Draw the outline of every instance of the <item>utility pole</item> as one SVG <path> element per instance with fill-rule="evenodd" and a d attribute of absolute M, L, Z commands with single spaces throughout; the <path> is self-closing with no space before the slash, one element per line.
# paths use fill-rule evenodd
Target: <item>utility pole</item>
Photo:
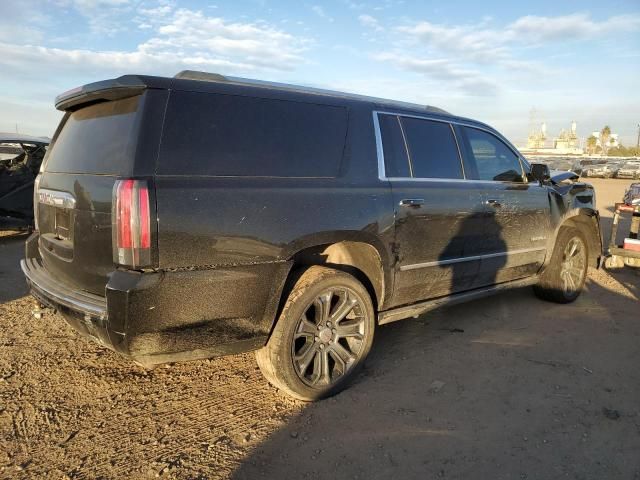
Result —
<path fill-rule="evenodd" d="M 638 132 L 637 143 L 636 148 L 640 148 L 640 123 L 638 123 Z"/>

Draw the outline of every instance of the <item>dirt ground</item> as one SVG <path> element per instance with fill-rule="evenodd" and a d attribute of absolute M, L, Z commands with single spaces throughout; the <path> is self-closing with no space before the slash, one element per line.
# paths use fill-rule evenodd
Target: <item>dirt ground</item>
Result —
<path fill-rule="evenodd" d="M 378 328 L 373 350 L 363 373 L 350 389 L 333 398 L 313 405 L 287 399 L 260 376 L 252 354 L 168 366 L 146 371 L 79 337 L 58 315 L 49 314 L 38 320 L 30 315 L 32 307 L 17 264 L 25 237 L 5 235 L 0 241 L 0 478 L 135 478 L 211 479 L 216 478 L 319 478 L 640 479 L 640 275 L 628 267 L 620 271 L 591 271 L 586 292 L 571 306 L 543 303 L 527 288 L 432 312 L 419 318 Z M 611 207 L 630 182 L 614 180 L 594 180 L 605 231 L 611 223 Z"/>

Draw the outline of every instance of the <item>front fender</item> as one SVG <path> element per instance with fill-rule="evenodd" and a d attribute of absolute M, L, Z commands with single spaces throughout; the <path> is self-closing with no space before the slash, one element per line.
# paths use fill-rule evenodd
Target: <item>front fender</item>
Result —
<path fill-rule="evenodd" d="M 547 245 L 547 255 L 542 268 L 546 267 L 550 261 L 559 231 L 562 227 L 569 226 L 579 229 L 584 235 L 588 243 L 589 253 L 589 264 L 594 267 L 599 268 L 603 250 L 602 238 L 599 219 L 599 213 L 596 207 L 595 191 L 592 185 L 582 182 L 576 183 L 550 186 L 550 196 L 551 218 L 553 229 Z"/>

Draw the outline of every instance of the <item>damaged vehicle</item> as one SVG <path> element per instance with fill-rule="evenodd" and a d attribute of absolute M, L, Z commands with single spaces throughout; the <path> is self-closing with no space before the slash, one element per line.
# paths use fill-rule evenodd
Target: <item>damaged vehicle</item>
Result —
<path fill-rule="evenodd" d="M 30 228 L 33 224 L 33 192 L 34 182 L 45 154 L 49 139 L 42 137 L 37 137 L 26 135 L 6 133 L 0 133 L 0 229 L 13 229 Z"/>
<path fill-rule="evenodd" d="M 65 112 L 46 157 L 36 185 L 36 230 L 27 240 L 22 268 L 34 298 L 60 312 L 78 332 L 145 366 L 252 351 L 264 376 L 274 385 L 300 400 L 316 400 L 341 391 L 361 368 L 380 325 L 420 315 L 442 305 L 471 300 L 516 287 L 532 286 L 539 298 L 560 303 L 574 302 L 584 286 L 588 266 L 598 267 L 602 249 L 594 189 L 571 172 L 551 173 L 545 164 L 530 164 L 504 136 L 484 123 L 450 114 L 440 108 L 303 87 L 186 71 L 173 78 L 130 75 L 87 85 L 58 96 L 55 107 Z"/>
<path fill-rule="evenodd" d="M 629 179 L 640 179 L 640 163 L 632 162 L 627 163 L 617 170 L 616 174 L 616 178 Z"/>
<path fill-rule="evenodd" d="M 616 172 L 615 168 L 611 165 L 607 164 L 601 165 L 594 165 L 587 168 L 583 172 L 583 176 L 587 177 L 596 178 L 612 178 Z"/>

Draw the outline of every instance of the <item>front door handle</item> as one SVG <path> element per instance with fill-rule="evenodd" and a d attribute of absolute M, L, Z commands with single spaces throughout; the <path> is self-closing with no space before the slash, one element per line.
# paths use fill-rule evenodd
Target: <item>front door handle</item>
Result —
<path fill-rule="evenodd" d="M 418 198 L 414 198 L 410 199 L 404 199 L 400 200 L 399 205 L 402 207 L 419 207 L 423 205 L 424 203 L 424 199 Z"/>
<path fill-rule="evenodd" d="M 495 208 L 500 208 L 502 205 L 498 200 L 494 199 L 489 199 L 485 201 L 485 204 L 491 206 Z"/>

